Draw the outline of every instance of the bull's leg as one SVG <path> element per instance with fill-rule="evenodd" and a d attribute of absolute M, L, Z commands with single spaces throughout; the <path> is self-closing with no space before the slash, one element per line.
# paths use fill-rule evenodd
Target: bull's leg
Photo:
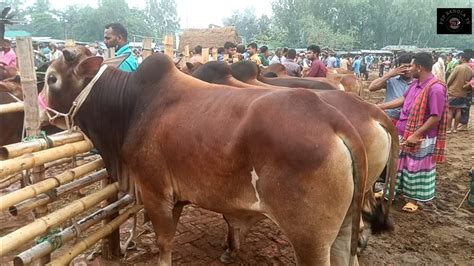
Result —
<path fill-rule="evenodd" d="M 182 204 L 175 204 L 170 200 L 158 199 L 158 196 L 144 195 L 147 200 L 144 201 L 145 207 L 152 222 L 155 231 L 157 244 L 159 248 L 160 252 L 158 260 L 158 265 L 164 266 L 171 265 L 172 261 L 172 244 L 180 214 L 184 205 Z"/>
<path fill-rule="evenodd" d="M 224 218 L 226 221 L 228 226 L 227 243 L 228 247 L 226 251 L 222 254 L 220 258 L 221 262 L 226 264 L 235 262 L 235 259 L 240 248 L 240 244 L 243 242 L 246 235 L 250 229 L 255 223 L 264 218 L 264 216 L 260 215 L 245 215 L 239 216 L 235 215 L 225 214 Z"/>
<path fill-rule="evenodd" d="M 353 265 L 357 266 L 358 264 L 357 256 L 352 256 L 350 251 L 351 249 L 351 243 L 352 221 L 352 216 L 350 212 L 346 216 L 344 220 L 340 230 L 336 238 L 331 247 L 330 257 L 331 265 Z"/>

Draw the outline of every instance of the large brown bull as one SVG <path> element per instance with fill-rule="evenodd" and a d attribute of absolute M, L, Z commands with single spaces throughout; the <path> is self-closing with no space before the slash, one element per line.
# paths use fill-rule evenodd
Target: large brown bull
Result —
<path fill-rule="evenodd" d="M 369 172 L 365 190 L 366 191 L 364 208 L 365 216 L 365 222 L 371 225 L 374 233 L 392 229 L 391 221 L 387 217 L 389 209 L 383 210 L 383 206 L 375 201 L 372 188 L 385 166 L 388 165 L 389 169 L 389 176 L 393 187 L 395 181 L 396 163 L 398 156 L 398 141 L 396 132 L 390 120 L 385 113 L 375 106 L 360 99 L 359 97 L 339 91 L 331 91 L 317 90 L 321 99 L 334 107 L 347 117 L 354 126 L 360 135 L 363 141 L 367 151 L 369 162 L 368 168 Z M 216 62 L 209 62 L 193 72 L 193 76 L 202 80 L 213 83 L 229 85 L 241 88 L 254 88 L 253 82 L 243 78 L 251 84 L 236 82 L 232 74 L 239 77 L 245 76 L 255 78 L 256 75 L 247 73 L 248 72 L 255 73 L 255 68 L 253 71 L 248 68 L 242 69 L 239 67 L 231 69 L 227 64 Z M 233 232 L 228 238 L 230 249 L 225 257 L 228 258 L 235 255 L 235 251 L 239 248 L 237 243 L 239 234 Z M 239 228 L 240 231 L 245 232 L 250 226 L 246 224 L 254 223 L 256 220 L 249 219 L 244 226 L 235 219 L 226 219 L 232 228 Z M 373 219 L 380 219 L 380 212 L 385 214 L 384 219 L 378 220 Z M 292 82 L 292 80 L 281 79 L 280 81 Z M 285 86 L 284 82 L 278 84 Z"/>
<path fill-rule="evenodd" d="M 205 83 L 178 71 L 168 57 L 157 53 L 148 57 L 135 73 L 125 73 L 110 67 L 101 66 L 103 58 L 93 57 L 87 49 L 80 47 L 74 51 L 64 50 L 64 57 L 54 62 L 47 71 L 45 95 L 50 108 L 67 113 L 75 99 L 81 104 L 74 120 L 90 138 L 99 151 L 111 176 L 119 180 L 122 190 L 130 190 L 132 181 L 137 182 L 155 230 L 160 251 L 159 265 L 171 265 L 172 241 L 183 205 L 190 203 L 242 220 L 248 217 L 263 215 L 270 218 L 282 229 L 293 245 L 298 263 L 304 265 L 329 265 L 332 258 L 331 247 L 337 237 L 349 246 L 352 231 L 352 251 L 355 252 L 363 193 L 367 174 L 367 159 L 363 143 L 353 126 L 336 109 L 325 103 L 314 93 L 303 89 L 238 89 L 228 86 Z M 87 85 L 91 92 L 83 98 L 76 99 Z M 64 126 L 64 120 L 53 120 L 55 124 Z M 348 252 L 339 255 L 349 256 Z M 96 82 L 90 83 L 95 76 Z"/>

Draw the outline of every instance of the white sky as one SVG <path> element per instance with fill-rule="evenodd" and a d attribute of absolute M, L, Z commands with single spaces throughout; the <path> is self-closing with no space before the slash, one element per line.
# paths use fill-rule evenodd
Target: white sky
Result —
<path fill-rule="evenodd" d="M 271 0 L 240 0 L 236 1 L 220 0 L 175 0 L 177 4 L 178 17 L 180 18 L 181 28 L 207 28 L 209 24 L 222 25 L 222 19 L 230 16 L 236 10 L 243 10 L 247 7 L 254 8 L 257 16 L 264 14 L 271 16 Z M 55 9 L 62 9 L 71 5 L 79 5 L 83 6 L 88 5 L 93 7 L 97 7 L 98 0 L 50 0 L 50 2 Z M 127 0 L 130 7 L 142 8 L 145 7 L 145 0 Z M 26 5 L 31 5 L 35 0 L 25 0 Z"/>

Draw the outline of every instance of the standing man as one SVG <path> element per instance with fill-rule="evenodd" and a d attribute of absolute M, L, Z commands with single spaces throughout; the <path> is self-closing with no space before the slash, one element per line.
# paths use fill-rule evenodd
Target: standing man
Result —
<path fill-rule="evenodd" d="M 326 77 L 327 70 L 325 65 L 323 63 L 319 58 L 320 53 L 321 51 L 319 46 L 314 45 L 310 45 L 307 49 L 307 58 L 312 62 L 309 71 L 306 76 L 307 77 Z"/>
<path fill-rule="evenodd" d="M 55 42 L 51 42 L 49 45 L 50 55 L 49 54 L 49 59 L 52 61 L 58 59 L 63 55 L 61 51 L 59 49 L 58 51 L 58 46 Z"/>
<path fill-rule="evenodd" d="M 2 46 L 3 50 L 0 54 L 0 65 L 6 67 L 16 67 L 16 56 L 15 52 L 11 49 L 11 43 L 9 40 L 5 39 L 4 38 Z"/>
<path fill-rule="evenodd" d="M 403 96 L 390 102 L 383 103 L 378 105 L 381 109 L 390 109 L 402 107 L 400 118 L 396 126 L 400 141 L 400 154 L 398 162 L 396 191 L 401 193 L 407 201 L 402 210 L 409 212 L 417 212 L 419 201 L 425 202 L 431 200 L 435 197 L 436 179 L 436 163 L 443 163 L 445 159 L 444 151 L 446 142 L 447 111 L 447 94 L 445 85 L 436 78 L 431 72 L 433 63 L 430 53 L 421 52 L 414 55 L 410 70 L 415 79 Z"/>
<path fill-rule="evenodd" d="M 442 57 L 443 56 L 437 56 L 439 55 L 435 54 L 434 53 L 433 58 L 434 63 L 432 72 L 440 81 L 445 82 L 446 82 L 445 75 L 446 75 L 446 71 L 444 61 Z"/>
<path fill-rule="evenodd" d="M 193 55 L 190 59 L 190 63 L 194 64 L 195 63 L 201 63 L 203 62 L 202 51 L 202 46 L 200 45 L 198 45 L 194 48 Z"/>
<path fill-rule="evenodd" d="M 386 87 L 385 97 L 384 102 L 389 102 L 403 96 L 408 88 L 412 82 L 412 73 L 408 70 L 410 70 L 410 66 L 412 55 L 407 53 L 400 56 L 398 60 L 399 66 L 391 70 L 387 73 L 381 77 L 371 82 L 369 86 L 369 91 L 374 92 Z M 401 108 L 395 108 L 393 109 L 386 109 L 385 111 L 392 121 L 395 126 L 400 117 Z"/>
<path fill-rule="evenodd" d="M 236 54 L 236 49 L 237 45 L 235 43 L 227 41 L 224 45 L 224 54 L 227 54 L 228 56 L 228 63 L 233 63 L 233 59 Z"/>
<path fill-rule="evenodd" d="M 269 54 L 268 47 L 264 45 L 260 47 L 260 51 L 259 55 L 260 61 L 261 61 L 263 66 L 269 66 L 269 59 L 268 61 Z"/>
<path fill-rule="evenodd" d="M 301 66 L 295 62 L 296 54 L 296 50 L 294 49 L 289 49 L 287 54 L 287 58 L 284 63 L 283 61 L 282 63 L 285 67 L 289 76 L 300 77 L 301 77 Z"/>
<path fill-rule="evenodd" d="M 277 48 L 275 51 L 274 55 L 271 59 L 269 63 L 271 65 L 277 63 L 282 63 L 281 58 L 282 54 L 282 50 L 284 49 L 281 48 Z"/>
<path fill-rule="evenodd" d="M 131 50 L 128 43 L 128 32 L 122 24 L 118 23 L 112 23 L 105 26 L 104 35 L 104 42 L 107 48 L 115 48 L 115 56 L 120 56 L 125 54 L 129 54 L 125 61 L 123 61 L 119 67 L 120 70 L 128 72 L 133 72 L 138 68 L 138 64 L 136 59 Z"/>
<path fill-rule="evenodd" d="M 333 53 L 330 53 L 326 63 L 326 67 L 329 68 L 337 68 L 337 60 Z"/>
<path fill-rule="evenodd" d="M 254 62 L 259 66 L 263 65 L 258 54 L 257 50 L 258 48 L 256 43 L 254 41 L 247 46 L 247 50 L 249 55 L 249 60 Z"/>
<path fill-rule="evenodd" d="M 354 72 L 357 77 L 360 77 L 361 70 L 360 72 L 361 65 L 361 61 L 359 56 L 356 56 L 354 61 L 352 65 L 352 68 Z"/>
<path fill-rule="evenodd" d="M 459 65 L 455 67 L 447 82 L 449 101 L 448 128 L 448 133 L 456 133 L 461 117 L 461 113 L 463 109 L 467 109 L 471 99 L 467 98 L 469 90 L 471 90 L 470 82 L 472 77 L 472 73 L 471 68 L 469 64 L 470 56 L 466 53 L 459 53 Z M 454 118 L 454 127 L 452 123 Z"/>
<path fill-rule="evenodd" d="M 341 68 L 345 70 L 350 70 L 350 64 L 349 57 L 346 55 L 345 55 L 342 60 L 341 63 Z"/>

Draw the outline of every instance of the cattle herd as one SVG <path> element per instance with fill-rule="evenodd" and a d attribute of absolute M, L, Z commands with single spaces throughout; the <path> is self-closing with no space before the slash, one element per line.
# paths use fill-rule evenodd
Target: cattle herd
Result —
<path fill-rule="evenodd" d="M 121 190 L 137 197 L 137 201 L 143 203 L 156 233 L 160 265 L 171 265 L 173 238 L 183 206 L 191 204 L 223 214 L 228 226 L 228 248 L 220 258 L 224 263 L 233 261 L 246 234 L 255 223 L 264 218 L 269 218 L 280 227 L 293 246 L 299 265 L 346 265 L 357 262 L 357 249 L 366 245 L 366 231 L 380 233 L 392 230 L 393 226 L 388 214 L 391 200 L 374 199 L 373 186 L 385 168 L 390 189 L 394 187 L 398 154 L 398 138 L 391 120 L 377 107 L 361 99 L 362 84 L 354 75 L 334 68 L 327 78 L 303 78 L 289 77 L 275 65 L 264 71 L 249 60 L 232 64 L 214 61 L 203 64 L 188 64 L 180 71 L 165 54 L 153 54 L 144 61 L 136 72 L 129 73 L 118 70 L 119 61 L 104 62 L 102 57 L 92 55 L 86 47 L 63 50 L 63 56 L 44 68 L 44 83 L 38 83 L 38 89 L 51 118 L 53 111 L 73 116 L 51 119 L 52 131 L 66 128 L 66 119 L 71 119 L 90 139 L 102 158 L 109 175 L 119 183 Z M 0 145 L 21 141 L 23 114 L 1 114 Z M 11 70 L 0 84 L 0 91 L 7 91 L 21 99 L 21 86 L 15 72 Z M 0 104 L 14 101 L 8 94 L 0 93 Z M 388 191 L 389 198 L 393 197 L 393 191 Z M 264 76 L 262 72 L 273 72 Z"/>

